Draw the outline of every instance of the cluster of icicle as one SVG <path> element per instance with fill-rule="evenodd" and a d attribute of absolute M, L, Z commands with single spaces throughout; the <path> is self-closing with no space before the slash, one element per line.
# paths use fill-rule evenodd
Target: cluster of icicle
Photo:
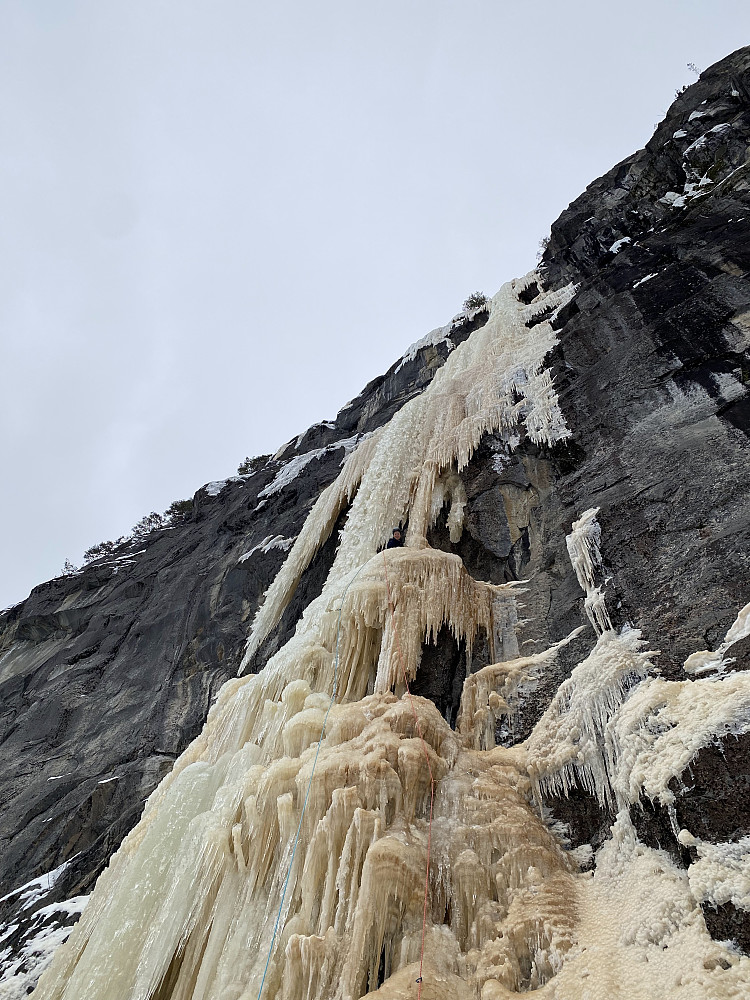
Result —
<path fill-rule="evenodd" d="M 600 551 L 601 529 L 597 519 L 599 508 L 593 508 L 586 511 L 572 526 L 571 532 L 566 538 L 566 543 L 573 568 L 579 583 L 586 595 L 584 605 L 585 611 L 594 629 L 599 635 L 611 630 L 612 626 L 603 592 L 603 585 L 596 585 L 596 575 L 603 565 Z"/>
<path fill-rule="evenodd" d="M 607 619 L 595 614 L 598 637 L 590 656 L 578 666 L 528 740 L 509 748 L 494 745 L 496 725 L 514 713 L 523 681 L 548 667 L 568 640 L 532 657 L 518 657 L 514 588 L 474 581 L 456 556 L 429 548 L 426 530 L 447 504 L 451 537 L 460 537 L 465 496 L 458 474 L 488 431 L 501 435 L 510 451 L 523 434 L 536 443 L 552 443 L 568 434 L 544 359 L 556 339 L 548 319 L 575 291 L 540 292 L 529 307 L 518 298 L 541 278 L 534 274 L 505 286 L 493 300 L 489 322 L 452 353 L 429 387 L 351 454 L 338 480 L 321 495 L 266 598 L 248 643 L 247 663 L 279 619 L 303 572 L 347 505 L 348 514 L 336 558 L 321 595 L 307 607 L 292 638 L 257 675 L 239 677 L 225 684 L 203 730 L 149 799 L 142 818 L 105 870 L 77 927 L 41 980 L 37 1000 L 354 1000 L 374 990 L 385 1000 L 418 996 L 431 770 L 436 782 L 422 989 L 425 1000 L 505 1000 L 521 991 L 548 998 L 740 997 L 750 982 L 750 962 L 709 939 L 690 880 L 663 855 L 638 843 L 625 807 L 642 793 L 664 798 L 671 772 L 736 713 L 739 688 L 727 689 L 722 708 L 706 709 L 692 745 L 681 751 L 667 728 L 647 723 L 662 710 L 679 732 L 700 697 L 651 689 L 650 659 L 636 631 L 614 634 Z M 490 636 L 494 662 L 466 680 L 456 732 L 429 701 L 402 695 L 404 682 L 415 675 L 423 643 L 445 623 L 469 648 L 480 628 Z M 593 874 L 579 871 L 580 860 L 545 818 L 544 795 L 569 790 L 574 778 L 620 809 Z M 593 586 L 599 539 L 590 524 L 573 537 L 571 552 L 584 589 Z M 712 892 L 729 865 L 703 847 L 697 879 Z M 407 548 L 378 554 L 393 525 L 408 519 Z"/>

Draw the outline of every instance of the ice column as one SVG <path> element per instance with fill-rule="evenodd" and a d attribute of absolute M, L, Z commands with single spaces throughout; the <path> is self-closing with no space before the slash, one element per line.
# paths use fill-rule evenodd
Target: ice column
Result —
<path fill-rule="evenodd" d="M 578 520 L 573 523 L 571 532 L 565 539 L 572 565 L 579 583 L 586 595 L 584 605 L 585 611 L 597 635 L 610 631 L 612 627 L 602 590 L 603 584 L 597 586 L 595 582 L 596 569 L 601 569 L 602 561 L 600 550 L 601 530 L 597 518 L 599 507 L 586 510 Z"/>

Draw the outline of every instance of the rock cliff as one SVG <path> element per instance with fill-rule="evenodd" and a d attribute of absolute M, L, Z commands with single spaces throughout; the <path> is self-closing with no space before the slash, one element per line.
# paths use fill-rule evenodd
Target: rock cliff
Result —
<path fill-rule="evenodd" d="M 51 944 L 58 943 L 161 779 L 169 775 L 97 889 L 86 940 L 116 919 L 103 897 L 146 863 L 137 847 L 164 819 L 193 769 L 232 751 L 266 770 L 266 812 L 228 820 L 232 874 L 212 860 L 203 875 L 218 927 L 223 889 L 258 862 L 243 838 L 281 851 L 294 832 L 289 777 L 279 777 L 274 760 L 295 760 L 302 775 L 331 680 L 304 641 L 339 657 L 339 638 L 325 600 L 352 586 L 345 627 L 347 690 L 335 676 L 333 728 L 322 749 L 331 789 L 313 804 L 322 832 L 306 831 L 305 852 L 321 886 L 346 885 L 348 911 L 318 898 L 301 870 L 284 943 L 288 974 L 276 952 L 268 988 L 289 998 L 327 996 L 340 976 L 342 996 L 408 995 L 418 949 L 427 785 L 412 739 L 398 668 L 402 640 L 419 721 L 439 782 L 425 982 L 435 992 L 503 998 L 519 991 L 571 998 L 587 976 L 594 996 L 683 995 L 674 981 L 683 948 L 700 956 L 702 972 L 683 971 L 685 996 L 745 996 L 750 950 L 750 625 L 741 613 L 750 600 L 748 464 L 750 448 L 750 47 L 715 65 L 678 97 L 647 146 L 591 185 L 557 220 L 538 270 L 424 340 L 329 422 L 313 427 L 245 475 L 200 489 L 186 517 L 35 591 L 0 617 L 1 899 L 6 997 L 21 996 L 35 983 Z M 234 981 L 229 934 L 201 980 L 201 949 L 218 949 L 192 901 L 181 941 L 165 959 L 143 947 L 142 967 L 152 969 L 135 990 L 124 958 L 111 996 L 249 996 L 259 985 L 256 968 Z M 368 830 L 373 875 L 325 874 L 324 855 L 344 855 L 356 817 Z M 72 997 L 61 982 L 87 982 L 94 997 L 102 974 L 62 957 L 40 987 L 43 996 Z M 399 520 L 407 529 L 407 549 L 391 554 L 393 579 L 383 580 L 376 551 Z M 374 745 L 390 763 L 398 794 L 375 782 Z M 369 928 L 355 902 L 360 889 L 383 920 Z M 343 777 L 340 748 L 363 768 L 359 784 Z M 253 875 L 271 915 L 275 890 L 260 868 Z M 584 964 L 586 948 L 597 966 L 613 964 L 609 988 Z M 593 925 L 613 920 L 611 906 L 626 914 L 609 941 Z M 378 895 L 377 879 L 409 888 L 394 902 Z M 247 940 L 274 950 L 263 927 L 246 925 Z M 239 738 L 237 699 L 254 707 Z M 261 692 L 284 719 L 265 719 Z M 241 665 L 258 683 L 232 681 Z M 200 735 L 220 687 L 214 722 Z M 521 842 L 534 844 L 535 856 L 518 855 Z M 579 912 L 559 901 L 576 896 Z"/>

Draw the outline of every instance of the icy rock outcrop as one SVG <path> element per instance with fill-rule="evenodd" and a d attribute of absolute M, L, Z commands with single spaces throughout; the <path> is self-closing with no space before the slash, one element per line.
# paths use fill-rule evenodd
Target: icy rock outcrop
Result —
<path fill-rule="evenodd" d="M 531 307 L 523 305 L 519 298 L 538 276 L 532 275 L 504 286 L 493 299 L 488 322 L 450 356 L 423 394 L 406 404 L 383 429 L 353 452 L 337 480 L 325 491 L 313 510 L 256 617 L 243 665 L 247 664 L 278 621 L 307 565 L 330 533 L 337 517 L 356 491 L 333 571 L 339 574 L 355 571 L 387 541 L 393 525 L 408 520 L 407 545 L 424 548 L 428 529 L 444 499 L 446 484 L 439 477 L 464 469 L 485 434 L 500 432 L 511 448 L 518 441 L 517 432 L 523 427 L 530 442 L 551 444 L 570 436 L 548 373 L 542 362 L 557 341 L 548 319 L 527 327 Z M 543 296 L 535 308 L 550 317 L 573 297 L 576 288 L 572 285 Z"/>

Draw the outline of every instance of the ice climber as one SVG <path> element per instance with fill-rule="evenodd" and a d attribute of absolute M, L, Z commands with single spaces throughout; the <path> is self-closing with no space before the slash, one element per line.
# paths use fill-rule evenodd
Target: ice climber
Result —
<path fill-rule="evenodd" d="M 403 534 L 399 528 L 395 528 L 392 533 L 392 536 L 387 543 L 386 548 L 402 547 L 404 543 Z"/>

